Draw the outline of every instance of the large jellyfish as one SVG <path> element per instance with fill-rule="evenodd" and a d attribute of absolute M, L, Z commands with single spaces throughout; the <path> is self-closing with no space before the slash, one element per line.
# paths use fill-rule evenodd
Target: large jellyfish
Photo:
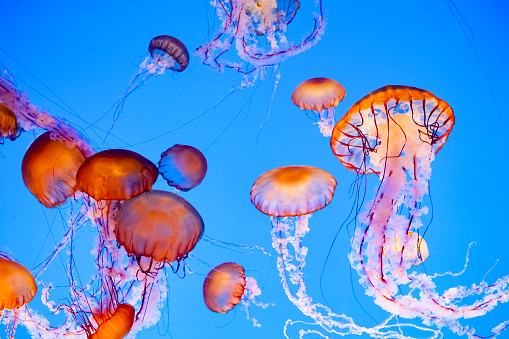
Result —
<path fill-rule="evenodd" d="M 162 176 L 168 183 L 168 185 L 173 186 L 182 191 L 188 191 L 201 183 L 204 178 L 207 171 L 207 161 L 203 154 L 197 149 L 191 146 L 176 144 L 161 154 L 161 158 L 159 162 L 159 171 Z"/>
<path fill-rule="evenodd" d="M 23 159 L 21 168 L 24 183 L 29 190 L 37 199 L 40 203 L 49 208 L 57 207 L 65 202 L 67 198 L 73 196 L 77 189 L 76 176 L 78 169 L 85 160 L 83 153 L 76 147 L 69 148 L 65 143 L 57 139 L 52 139 L 52 132 L 46 132 L 37 138 L 29 147 Z"/>
<path fill-rule="evenodd" d="M 209 66 L 213 69 L 221 72 L 226 68 L 234 69 L 245 76 L 240 87 L 252 85 L 258 77 L 264 78 L 268 68 L 277 65 L 289 57 L 302 53 L 318 42 L 323 34 L 325 25 L 325 20 L 323 16 L 321 0 L 317 1 L 318 13 L 313 19 L 314 23 L 312 31 L 298 44 L 294 44 L 288 41 L 286 37 L 288 26 L 295 16 L 300 6 L 299 1 L 293 0 L 288 1 L 264 0 L 217 0 L 210 3 L 215 7 L 217 16 L 222 23 L 220 28 L 213 39 L 199 47 L 195 52 L 201 59 L 202 63 Z M 238 62 L 230 60 L 227 53 L 234 43 L 239 58 Z"/>
<path fill-rule="evenodd" d="M 356 228 L 352 241 L 352 247 L 349 257 L 352 266 L 358 273 L 367 294 L 375 298 L 375 303 L 393 314 L 407 318 L 420 317 L 425 324 L 435 324 L 438 328 L 447 327 L 459 335 L 466 334 L 474 338 L 475 329 L 461 324 L 458 319 L 481 316 L 490 311 L 499 302 L 509 301 L 508 276 L 504 277 L 490 285 L 483 281 L 477 285 L 451 288 L 441 295 L 436 290 L 431 277 L 423 273 L 407 272 L 416 259 L 412 256 L 405 255 L 405 251 L 389 251 L 383 256 L 384 248 L 413 246 L 413 232 L 418 232 L 422 225 L 421 216 L 428 212 L 428 208 L 422 205 L 423 197 L 427 194 L 432 162 L 437 152 L 442 148 L 452 129 L 455 119 L 452 109 L 447 103 L 425 90 L 404 86 L 385 86 L 369 94 L 353 105 L 335 127 L 331 139 L 331 148 L 343 165 L 358 175 L 376 173 L 381 181 L 372 201 L 367 203 L 365 212 L 359 215 L 360 226 Z M 419 293 L 403 295 L 398 286 L 406 284 Z M 495 336 L 507 326 L 503 324 L 492 329 Z M 484 295 L 474 301 L 476 295 Z"/>
<path fill-rule="evenodd" d="M 127 150 L 117 149 L 112 149 L 96 153 L 85 161 L 79 168 L 76 176 L 79 189 L 84 192 L 96 200 L 127 200 L 151 189 L 153 184 L 157 180 L 158 172 L 157 167 L 149 160 L 135 152 Z"/>
<path fill-rule="evenodd" d="M 116 224 L 115 231 L 118 243 L 123 246 L 128 253 L 139 257 L 144 256 L 159 262 L 164 261 L 168 263 L 182 260 L 196 245 L 203 235 L 204 224 L 200 215 L 192 205 L 183 198 L 173 193 L 159 190 L 153 190 L 125 202 L 116 214 L 115 219 Z"/>
<path fill-rule="evenodd" d="M 319 77 L 307 80 L 301 83 L 293 92 L 291 98 L 292 102 L 300 108 L 309 112 L 308 115 L 319 127 L 322 134 L 326 137 L 330 137 L 335 123 L 334 117 L 335 107 L 346 97 L 346 91 L 341 84 L 334 80 L 326 78 Z"/>

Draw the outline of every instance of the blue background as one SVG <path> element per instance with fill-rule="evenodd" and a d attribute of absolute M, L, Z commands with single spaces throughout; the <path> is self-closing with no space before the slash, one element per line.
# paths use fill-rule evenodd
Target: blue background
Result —
<path fill-rule="evenodd" d="M 221 101 L 242 79 L 236 71 L 213 72 L 192 55 L 187 71 L 177 75 L 168 73 L 152 79 L 130 96 L 104 148 L 129 148 L 157 163 L 162 152 L 176 143 L 192 145 L 205 152 L 209 168 L 203 184 L 182 195 L 196 207 L 205 221 L 207 237 L 237 244 L 264 247 L 273 256 L 236 247 L 225 248 L 202 240 L 192 253 L 197 258 L 186 261 L 195 272 L 181 279 L 170 273 L 169 282 L 170 294 L 160 325 L 140 333 L 139 338 L 156 338 L 161 333 L 174 338 L 256 338 L 281 337 L 285 319 L 309 321 L 288 301 L 280 285 L 271 244 L 269 218 L 255 209 L 248 199 L 252 183 L 262 172 L 284 165 L 313 165 L 329 171 L 339 180 L 333 202 L 310 219 L 311 230 L 302 243 L 309 248 L 305 274 L 309 295 L 321 303 L 320 276 L 333 238 L 353 205 L 348 191 L 356 176 L 344 168 L 331 152 L 329 142 L 290 100 L 291 93 L 301 81 L 320 76 L 332 78 L 343 84 L 349 94 L 336 110 L 337 120 L 360 98 L 383 85 L 407 85 L 426 89 L 451 104 L 457 120 L 449 139 L 432 164 L 431 192 L 433 205 L 433 220 L 425 238 L 431 253 L 424 266 L 428 273 L 462 270 L 469 242 L 475 241 L 467 270 L 461 277 L 436 279 L 437 290 L 480 282 L 496 262 L 485 281 L 492 282 L 509 273 L 509 258 L 507 254 L 507 193 L 509 189 L 507 147 L 509 124 L 507 113 L 509 85 L 508 5 L 503 1 L 457 1 L 466 35 L 448 6 L 450 0 L 418 1 L 327 1 L 323 2 L 327 23 L 326 33 L 315 47 L 280 64 L 281 78 L 266 122 L 273 85 L 273 73 L 255 86 L 236 91 Z M 84 129 L 96 147 L 100 147 L 105 134 L 87 124 L 100 118 L 124 91 L 146 55 L 150 38 L 164 33 L 182 39 L 191 53 L 214 34 L 219 26 L 212 7 L 206 0 L 193 1 L 109 2 L 98 1 L 74 2 L 10 1 L 2 5 L 1 61 L 16 78 L 19 87 L 26 90 L 32 102 Z M 22 157 L 35 136 L 29 131 L 15 141 L 0 146 L 0 247 L 11 252 L 24 265 L 31 269 L 51 252 L 64 232 L 67 207 L 51 210 L 43 208 L 23 185 L 20 170 Z M 209 311 L 202 300 L 202 286 L 205 275 L 213 267 L 228 260 L 244 265 L 247 274 L 257 279 L 263 293 L 258 300 L 277 304 L 266 309 L 251 306 L 251 314 L 264 326 L 255 329 L 239 308 L 224 316 Z M 336 313 L 352 316 L 359 325 L 373 326 L 388 315 L 367 297 L 348 267 L 349 236 L 343 228 L 331 252 L 322 280 L 323 294 Z M 93 257 L 89 254 L 95 231 L 91 226 L 77 234 L 74 255 L 83 280 L 92 274 Z M 297 41 L 312 29 L 312 1 L 304 0 L 294 22 L 289 25 L 289 40 Z M 508 319 L 509 307 L 503 304 L 484 317 L 461 322 L 476 327 L 479 335 L 488 335 L 491 328 Z M 54 298 L 66 298 L 65 252 L 41 278 L 59 285 Z M 78 113 L 76 118 L 62 102 L 23 68 L 31 72 Z M 112 117 L 111 110 L 96 126 L 109 129 Z M 171 133 L 155 139 L 211 109 L 200 118 Z M 154 188 L 173 190 L 160 178 Z M 291 327 L 290 338 L 298 337 L 299 324 Z M 378 180 L 369 178 L 368 198 Z M 28 337 L 24 329 L 20 327 L 15 338 Z M 47 312 L 37 299 L 32 307 Z M 47 316 L 58 325 L 59 317 Z M 444 337 L 455 337 L 447 329 Z"/>

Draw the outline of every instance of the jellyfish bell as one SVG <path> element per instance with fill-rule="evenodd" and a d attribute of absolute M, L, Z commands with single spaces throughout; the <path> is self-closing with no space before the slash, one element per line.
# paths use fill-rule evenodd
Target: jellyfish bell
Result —
<path fill-rule="evenodd" d="M 455 122 L 455 118 L 452 110 L 448 104 L 431 93 L 414 87 L 389 85 L 374 91 L 367 95 L 352 106 L 334 128 L 330 143 L 333 152 L 345 167 L 359 174 L 381 173 L 385 166 L 385 162 L 404 161 L 407 168 L 413 167 L 413 155 L 429 149 L 436 153 L 441 149 L 448 137 Z"/>
<path fill-rule="evenodd" d="M 168 183 L 168 185 L 173 186 L 182 191 L 188 191 L 200 184 L 206 175 L 207 167 L 207 161 L 203 154 L 197 149 L 191 146 L 177 144 L 167 150 L 161 154 L 161 159 L 159 162 L 159 171 L 162 176 Z"/>
<path fill-rule="evenodd" d="M 139 195 L 150 190 L 157 179 L 158 173 L 157 167 L 150 161 L 137 153 L 128 150 L 118 149 L 111 149 L 96 153 L 85 161 L 79 168 L 76 176 L 79 189 L 84 192 L 97 201 L 104 200 L 127 200 Z"/>
<path fill-rule="evenodd" d="M 18 126 L 16 117 L 10 108 L 9 108 L 4 104 L 0 102 L 0 142 L 2 142 L 3 138 L 8 138 L 12 140 L 16 138 L 18 131 Z"/>
<path fill-rule="evenodd" d="M 76 175 L 79 168 L 85 160 L 84 154 L 76 147 L 69 148 L 66 143 L 57 139 L 52 139 L 52 132 L 46 132 L 37 138 L 30 146 L 24 156 L 21 167 L 23 180 L 26 186 L 29 190 L 37 199 L 42 204 L 46 207 L 51 208 L 56 207 L 62 204 L 77 191 L 78 187 L 76 179 Z"/>
<path fill-rule="evenodd" d="M 153 190 L 125 202 L 115 216 L 115 233 L 119 244 L 124 247 L 127 253 L 140 257 L 149 257 L 156 261 L 169 263 L 185 258 L 188 253 L 192 251 L 204 233 L 204 224 L 200 215 L 192 205 L 179 195 L 169 192 L 157 190 Z"/>
<path fill-rule="evenodd" d="M 1 257 L 0 258 L 0 312 L 5 309 L 14 309 L 22 306 L 30 302 L 37 292 L 37 288 L 34 277 L 32 275 L 26 268 L 14 261 Z"/>
<path fill-rule="evenodd" d="M 346 97 L 346 90 L 341 84 L 334 80 L 326 78 L 319 77 L 307 80 L 298 85 L 292 94 L 291 99 L 293 103 L 303 110 L 308 110 L 314 112 L 311 117 L 319 127 L 322 134 L 327 137 L 331 136 L 334 125 L 334 119 L 335 107 Z"/>
<path fill-rule="evenodd" d="M 189 54 L 187 49 L 185 45 L 178 39 L 172 36 L 166 35 L 162 35 L 154 37 L 151 41 L 148 48 L 149 52 L 153 58 L 155 57 L 167 59 L 168 58 L 172 60 L 176 64 L 169 68 L 177 72 L 181 72 L 187 68 L 189 61 Z"/>
<path fill-rule="evenodd" d="M 275 31 L 278 31 L 282 29 L 292 21 L 301 5 L 298 0 L 290 0 L 286 6 L 285 5 L 284 1 L 278 0 L 279 1 L 271 0 L 257 0 L 247 4 L 245 10 L 246 15 L 253 17 L 253 24 L 256 30 L 256 34 L 259 36 L 265 35 L 271 28 Z"/>
<path fill-rule="evenodd" d="M 227 313 L 240 303 L 246 286 L 246 278 L 244 268 L 240 265 L 232 262 L 228 262 L 219 265 L 210 271 L 205 279 L 203 287 L 203 293 L 205 304 L 211 311 L 223 314 Z"/>
<path fill-rule="evenodd" d="M 90 335 L 86 336 L 90 339 L 121 339 L 125 337 L 130 331 L 134 323 L 135 311 L 134 307 L 129 304 L 126 303 L 118 305 L 111 317 L 110 317 L 101 322 L 96 331 Z"/>
<path fill-rule="evenodd" d="M 312 213 L 323 208 L 331 202 L 337 182 L 335 178 L 327 172 L 318 168 L 310 166 L 284 166 L 268 171 L 257 178 L 252 187 L 251 192 L 251 201 L 257 209 L 264 213 L 274 217 L 289 217 L 305 215 Z"/>

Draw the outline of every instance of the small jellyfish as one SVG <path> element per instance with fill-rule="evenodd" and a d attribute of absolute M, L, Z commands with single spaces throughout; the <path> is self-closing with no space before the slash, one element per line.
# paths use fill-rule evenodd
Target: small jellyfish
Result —
<path fill-rule="evenodd" d="M 307 80 L 301 83 L 293 92 L 291 98 L 292 102 L 303 110 L 307 110 L 307 114 L 319 127 L 322 134 L 326 137 L 330 137 L 335 123 L 334 117 L 335 107 L 346 97 L 346 89 L 339 83 L 331 79 L 319 77 Z"/>
<path fill-rule="evenodd" d="M 4 309 L 12 309 L 23 306 L 31 301 L 37 292 L 37 288 L 34 277 L 32 275 L 26 268 L 14 261 L 0 257 L 0 312 Z"/>
<path fill-rule="evenodd" d="M 151 69 L 148 65 L 152 65 L 154 68 L 158 65 L 167 69 L 171 69 L 177 72 L 181 72 L 186 69 L 189 63 L 189 54 L 185 45 L 177 38 L 167 35 L 161 35 L 153 38 L 150 42 L 148 49 L 152 58 L 147 57 L 145 63 L 149 73 L 158 73 L 162 71 L 160 70 Z"/>
<path fill-rule="evenodd" d="M 121 339 L 125 337 L 129 332 L 133 326 L 135 314 L 135 310 L 133 306 L 126 303 L 118 305 L 113 315 L 100 324 L 95 332 L 89 336 L 89 339 Z"/>
<path fill-rule="evenodd" d="M 77 174 L 77 180 L 79 189 L 98 201 L 103 200 L 127 200 L 139 195 L 150 190 L 157 179 L 158 173 L 157 167 L 150 161 L 137 153 L 128 150 L 116 149 L 112 149 L 99 152 L 87 159 L 79 168 Z"/>
<path fill-rule="evenodd" d="M 206 306 L 212 311 L 225 314 L 234 308 L 238 304 L 240 303 L 246 286 L 246 278 L 244 269 L 241 265 L 234 263 L 228 262 L 219 265 L 210 271 L 205 279 L 203 287 L 203 295 Z"/>
<path fill-rule="evenodd" d="M 411 265 L 419 265 L 425 261 L 429 255 L 429 252 L 427 244 L 421 236 L 415 232 L 410 231 L 408 234 L 408 238 L 404 247 L 401 240 L 397 237 L 395 237 L 393 246 L 385 245 L 384 244 L 383 253 L 386 257 L 395 256 L 398 260 L 402 261 L 403 260 L 411 263 Z"/>
<path fill-rule="evenodd" d="M 203 235 L 204 229 L 204 224 L 200 215 L 192 205 L 179 195 L 169 192 L 157 190 L 153 190 L 125 202 L 116 214 L 115 218 L 116 222 L 115 231 L 118 243 L 124 247 L 127 253 L 132 254 L 138 257 L 145 256 L 159 262 L 164 261 L 168 263 L 182 260 L 196 245 Z"/>
<path fill-rule="evenodd" d="M 18 131 L 17 119 L 12 110 L 2 103 L 0 103 L 0 144 L 3 140 L 3 138 L 8 138 L 12 140 L 16 138 Z"/>
<path fill-rule="evenodd" d="M 168 182 L 168 185 L 173 186 L 182 191 L 188 191 L 201 183 L 205 176 L 207 169 L 207 162 L 203 154 L 197 149 L 191 146 L 176 144 L 161 154 L 161 159 L 159 162 L 159 171 L 164 179 Z"/>
<path fill-rule="evenodd" d="M 23 180 L 26 186 L 29 190 L 37 199 L 40 203 L 49 208 L 57 207 L 65 202 L 67 198 L 72 196 L 78 188 L 76 180 L 76 174 L 79 168 L 85 160 L 85 157 L 77 147 L 68 148 L 65 142 L 52 139 L 51 132 L 46 132 L 37 138 L 30 146 L 24 156 L 21 167 Z"/>

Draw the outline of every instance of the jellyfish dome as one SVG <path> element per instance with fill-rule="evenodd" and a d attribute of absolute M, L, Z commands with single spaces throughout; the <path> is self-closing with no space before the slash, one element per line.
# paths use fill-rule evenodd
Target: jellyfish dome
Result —
<path fill-rule="evenodd" d="M 64 141 L 57 140 L 52 138 L 51 132 L 46 132 L 37 138 L 30 146 L 24 156 L 21 167 L 23 180 L 26 186 L 29 190 L 37 199 L 40 203 L 49 208 L 53 208 L 65 203 L 66 199 L 74 194 L 78 188 L 76 179 L 76 175 L 79 168 L 85 160 L 83 153 L 76 147 L 69 148 Z"/>
<path fill-rule="evenodd" d="M 327 137 L 331 136 L 334 123 L 334 119 L 335 107 L 346 97 L 346 90 L 341 84 L 334 80 L 326 78 L 319 77 L 307 80 L 302 83 L 296 88 L 292 94 L 291 99 L 293 103 L 303 110 L 308 110 L 312 112 L 310 116 L 319 127 L 322 134 Z"/>
<path fill-rule="evenodd" d="M 135 314 L 135 310 L 133 306 L 127 303 L 118 305 L 118 306 L 112 316 L 107 319 L 99 325 L 95 333 L 89 336 L 89 339 L 121 339 L 125 337 L 129 332 L 133 326 Z"/>
<path fill-rule="evenodd" d="M 234 308 L 238 304 L 240 303 L 246 286 L 246 278 L 244 269 L 241 265 L 234 263 L 228 262 L 219 265 L 210 271 L 205 279 L 203 287 L 203 295 L 206 306 L 212 311 L 225 314 Z"/>
<path fill-rule="evenodd" d="M 79 168 L 77 174 L 78 188 L 96 200 L 127 200 L 139 195 L 150 190 L 157 179 L 158 173 L 157 167 L 150 161 L 137 153 L 128 150 L 116 149 L 112 149 L 99 152 L 87 159 Z"/>
<path fill-rule="evenodd" d="M 148 48 L 149 52 L 153 58 L 159 59 L 159 61 L 168 63 L 169 62 L 173 64 L 172 66 L 168 67 L 177 72 L 181 72 L 186 69 L 189 63 L 189 54 L 187 49 L 185 45 L 178 39 L 174 37 L 167 35 L 162 35 L 154 37 L 151 41 Z"/>
<path fill-rule="evenodd" d="M 24 305 L 30 302 L 37 292 L 37 288 L 34 277 L 32 275 L 26 268 L 14 261 L 0 257 L 0 312 L 4 309 L 13 309 Z"/>
<path fill-rule="evenodd" d="M 183 258 L 193 249 L 204 233 L 204 224 L 200 215 L 192 205 L 179 195 L 169 192 L 157 190 L 153 190 L 125 202 L 115 216 L 115 233 L 119 244 L 123 246 L 128 253 L 140 257 L 149 257 L 159 262 L 164 261 L 170 263 Z"/>
<path fill-rule="evenodd" d="M 16 117 L 10 108 L 9 108 L 4 104 L 0 102 L 0 143 L 3 138 L 9 138 L 13 141 L 15 139 L 18 131 L 17 121 Z"/>
<path fill-rule="evenodd" d="M 191 146 L 177 144 L 167 150 L 161 154 L 161 159 L 159 163 L 159 171 L 164 179 L 168 182 L 168 185 L 173 186 L 182 191 L 188 191 L 201 183 L 205 176 L 207 169 L 207 161 L 203 154 L 197 149 Z"/>
<path fill-rule="evenodd" d="M 337 182 L 335 178 L 327 172 L 318 168 L 310 166 L 288 166 L 281 167 L 268 171 L 260 176 L 253 185 L 251 191 L 251 201 L 257 209 L 264 213 L 274 217 L 299 216 L 306 215 L 323 208 L 331 202 Z"/>

